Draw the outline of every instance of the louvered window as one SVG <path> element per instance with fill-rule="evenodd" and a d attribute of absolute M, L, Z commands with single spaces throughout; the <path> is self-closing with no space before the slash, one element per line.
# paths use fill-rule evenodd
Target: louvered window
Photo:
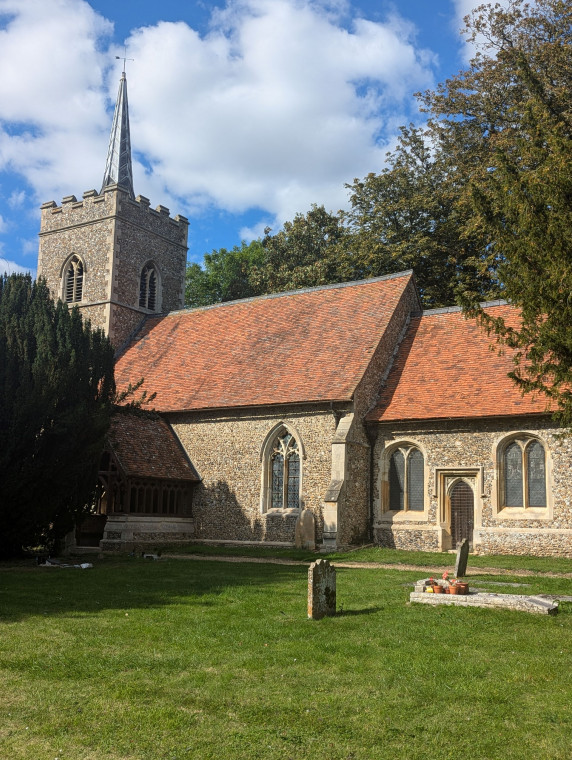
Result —
<path fill-rule="evenodd" d="M 82 301 L 84 272 L 82 261 L 75 255 L 69 262 L 64 273 L 64 285 L 63 290 L 64 299 L 66 303 L 74 303 Z"/>
<path fill-rule="evenodd" d="M 300 460 L 297 442 L 290 433 L 283 433 L 276 438 L 272 448 L 271 467 L 272 488 L 271 493 L 271 505 L 273 509 L 298 509 L 300 502 Z"/>
<path fill-rule="evenodd" d="M 523 437 L 515 440 L 505 447 L 503 454 L 503 506 L 526 508 L 532 507 L 543 508 L 547 506 L 546 493 L 546 481 L 545 450 L 541 443 L 535 439 Z"/>
<path fill-rule="evenodd" d="M 389 510 L 394 511 L 424 511 L 424 494 L 424 458 L 422 452 L 416 447 L 403 446 L 397 449 L 391 454 L 389 465 Z"/>
<path fill-rule="evenodd" d="M 139 306 L 147 309 L 153 311 L 157 310 L 157 292 L 158 280 L 156 271 L 153 265 L 149 264 L 144 267 L 141 274 L 140 283 Z"/>

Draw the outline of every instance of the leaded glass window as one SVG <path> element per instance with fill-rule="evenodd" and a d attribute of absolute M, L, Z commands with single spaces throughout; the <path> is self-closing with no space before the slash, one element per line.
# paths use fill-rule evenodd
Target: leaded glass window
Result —
<path fill-rule="evenodd" d="M 390 510 L 402 510 L 404 507 L 404 494 L 405 472 L 405 459 L 403 453 L 398 449 L 392 455 L 390 461 L 389 483 L 390 491 Z"/>
<path fill-rule="evenodd" d="M 298 445 L 294 437 L 290 433 L 284 432 L 275 440 L 272 451 L 271 464 L 271 476 L 272 480 L 271 493 L 271 508 L 276 509 L 298 509 L 300 502 L 300 461 Z"/>
<path fill-rule="evenodd" d="M 522 507 L 523 503 L 522 450 L 519 444 L 514 442 L 505 449 L 505 505 L 512 507 Z"/>
<path fill-rule="evenodd" d="M 284 465 L 284 458 L 282 453 L 276 452 L 272 461 L 272 508 L 282 508 L 283 502 Z"/>
<path fill-rule="evenodd" d="M 150 310 L 155 311 L 157 307 L 157 274 L 152 264 L 147 264 L 142 271 L 140 281 L 140 287 L 139 306 Z"/>
<path fill-rule="evenodd" d="M 414 446 L 404 446 L 394 450 L 390 457 L 388 478 L 389 482 L 389 509 L 393 511 L 423 511 L 425 506 L 424 491 L 424 458 L 422 452 Z"/>
<path fill-rule="evenodd" d="M 545 450 L 541 443 L 534 439 L 522 437 L 512 441 L 504 450 L 503 457 L 503 487 L 504 507 L 515 507 L 526 508 L 530 507 L 543 508 L 547 506 L 546 491 L 546 481 Z"/>
<path fill-rule="evenodd" d="M 75 255 L 70 261 L 64 273 L 64 299 L 66 303 L 75 303 L 82 301 L 83 287 L 83 279 L 84 273 L 82 261 Z"/>
<path fill-rule="evenodd" d="M 408 510 L 423 511 L 424 507 L 424 462 L 422 453 L 417 449 L 412 449 L 408 456 Z"/>
<path fill-rule="evenodd" d="M 528 488 L 528 505 L 532 507 L 546 507 L 545 454 L 544 449 L 538 441 L 534 441 L 526 448 Z"/>

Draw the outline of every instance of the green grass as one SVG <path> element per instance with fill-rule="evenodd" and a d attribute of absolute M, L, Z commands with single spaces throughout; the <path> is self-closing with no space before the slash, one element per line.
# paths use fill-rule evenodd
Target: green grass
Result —
<path fill-rule="evenodd" d="M 371 758 L 402 760 L 570 758 L 572 607 L 552 618 L 508 611 L 408 605 L 408 594 L 419 573 L 394 570 L 338 569 L 338 616 L 310 622 L 306 614 L 307 570 L 302 566 L 175 560 L 149 563 L 135 557 L 99 561 L 93 570 L 0 567 L 0 757 L 12 760 L 179 760 L 183 759 L 280 760 L 365 760 Z M 530 577 L 523 593 L 572 594 L 572 580 Z M 485 580 L 506 583 L 523 579 L 492 575 Z"/>
<path fill-rule="evenodd" d="M 165 546 L 162 551 L 183 554 L 194 554 L 206 556 L 274 557 L 311 562 L 319 558 L 326 558 L 332 561 L 349 562 L 373 562 L 393 565 L 406 564 L 422 567 L 435 567 L 452 568 L 455 563 L 455 555 L 450 553 L 436 552 L 415 552 L 376 547 L 369 547 L 346 552 L 322 553 L 293 549 L 285 549 L 266 547 L 189 544 L 175 550 Z M 527 570 L 537 573 L 572 573 L 572 559 L 563 558 L 497 555 L 471 556 L 469 558 L 469 567 L 506 569 L 507 570 Z"/>

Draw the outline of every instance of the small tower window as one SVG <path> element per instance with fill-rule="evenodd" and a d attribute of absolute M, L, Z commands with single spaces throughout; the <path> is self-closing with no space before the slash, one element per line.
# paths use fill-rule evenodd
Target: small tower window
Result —
<path fill-rule="evenodd" d="M 147 264 L 142 271 L 140 281 L 140 285 L 139 306 L 147 309 L 153 311 L 157 310 L 157 289 L 158 281 L 156 269 L 152 264 Z"/>
<path fill-rule="evenodd" d="M 75 303 L 82 301 L 84 272 L 83 263 L 77 256 L 73 256 L 66 267 L 64 275 L 64 299 L 66 303 Z"/>

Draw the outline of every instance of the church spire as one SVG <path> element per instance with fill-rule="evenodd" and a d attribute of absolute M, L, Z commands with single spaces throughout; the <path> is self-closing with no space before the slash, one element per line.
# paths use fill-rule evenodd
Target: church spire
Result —
<path fill-rule="evenodd" d="M 117 184 L 128 192 L 130 198 L 134 198 L 132 166 L 128 107 L 127 86 L 125 71 L 123 71 L 121 77 L 114 115 L 102 188 L 102 192 L 108 185 Z"/>

